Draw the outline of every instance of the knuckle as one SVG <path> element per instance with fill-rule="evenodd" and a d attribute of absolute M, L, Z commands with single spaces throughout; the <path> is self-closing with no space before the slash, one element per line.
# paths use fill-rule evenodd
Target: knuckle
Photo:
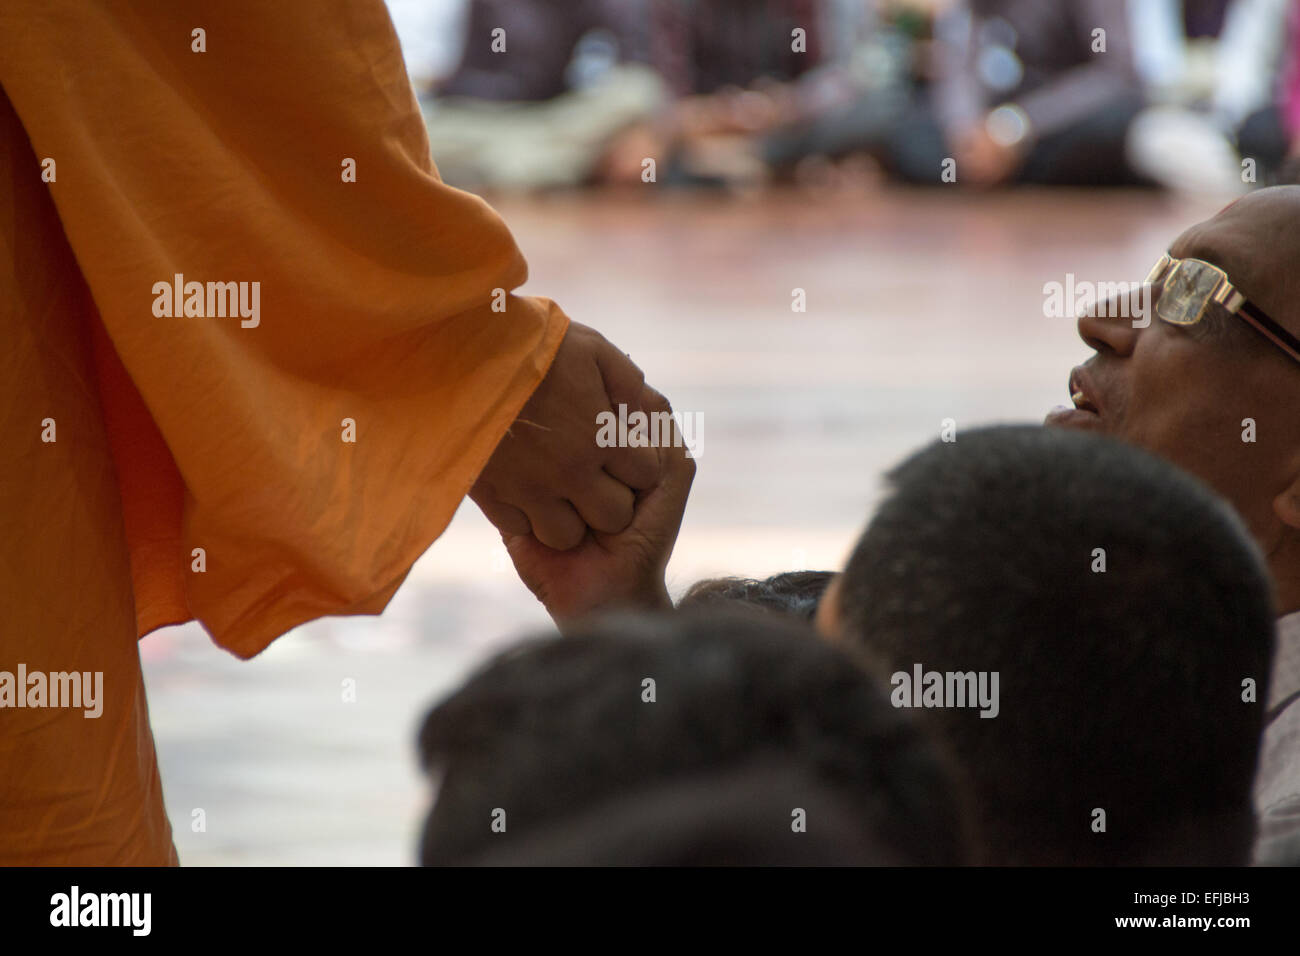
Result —
<path fill-rule="evenodd" d="M 621 485 L 615 492 L 603 491 L 593 501 L 591 522 L 593 529 L 606 533 L 616 533 L 626 528 L 632 521 L 634 514 L 634 495 L 631 489 Z"/>
<path fill-rule="evenodd" d="M 648 409 L 655 411 L 663 411 L 671 413 L 672 409 L 669 399 L 662 393 L 650 385 L 643 385 L 643 400 Z"/>

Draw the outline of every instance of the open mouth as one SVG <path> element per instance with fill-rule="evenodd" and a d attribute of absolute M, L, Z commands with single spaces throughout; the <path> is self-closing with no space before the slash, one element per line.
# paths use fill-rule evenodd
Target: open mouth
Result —
<path fill-rule="evenodd" d="M 1092 396 L 1092 391 L 1081 369 L 1076 367 L 1071 373 L 1068 385 L 1072 406 L 1060 406 L 1052 411 L 1045 420 L 1045 424 L 1081 428 L 1096 428 L 1100 426 L 1101 420 L 1100 408 Z"/>
<path fill-rule="evenodd" d="M 1099 411 L 1093 403 L 1088 400 L 1084 392 L 1080 390 L 1072 392 L 1071 396 L 1071 400 L 1076 410 L 1083 411 L 1098 415 Z"/>
<path fill-rule="evenodd" d="M 1099 416 L 1101 411 L 1091 395 L 1091 391 L 1081 369 L 1077 368 L 1071 371 L 1068 386 L 1071 400 L 1076 410 Z"/>

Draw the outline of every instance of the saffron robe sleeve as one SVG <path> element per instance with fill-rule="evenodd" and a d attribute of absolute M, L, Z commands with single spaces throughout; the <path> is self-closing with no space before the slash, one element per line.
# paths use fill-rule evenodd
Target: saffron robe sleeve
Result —
<path fill-rule="evenodd" d="M 546 372 L 568 324 L 549 300 L 505 294 L 526 279 L 525 263 L 503 223 L 483 201 L 440 182 L 386 9 L 379 0 L 276 0 L 133 4 L 108 0 L 6 0 L 0 15 L 0 81 L 40 165 L 14 172 L 23 189 L 47 189 L 89 295 L 86 321 L 120 496 L 138 633 L 196 617 L 217 643 L 242 657 L 253 656 L 284 631 L 321 614 L 380 612 L 417 558 L 443 530 L 503 434 Z"/>
<path fill-rule="evenodd" d="M 147 708 L 136 638 L 161 625 L 198 618 L 218 644 L 241 656 L 253 656 L 284 631 L 319 615 L 381 611 L 418 555 L 440 534 L 494 447 L 548 368 L 568 322 L 549 301 L 505 295 L 525 280 L 525 264 L 503 224 L 480 200 L 440 183 L 387 14 L 380 0 L 198 0 L 141 4 L 103 0 L 4 0 L 0 14 L 0 865 L 175 864 Z M 160 292 L 182 275 L 180 312 Z"/>

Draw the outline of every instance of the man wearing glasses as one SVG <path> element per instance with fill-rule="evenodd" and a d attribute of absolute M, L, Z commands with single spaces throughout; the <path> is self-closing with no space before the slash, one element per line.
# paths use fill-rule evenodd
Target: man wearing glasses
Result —
<path fill-rule="evenodd" d="M 1268 559 L 1274 581 L 1280 619 L 1255 795 L 1260 821 L 1256 860 L 1277 863 L 1300 847 L 1300 187 L 1288 186 L 1256 191 L 1182 233 L 1150 274 L 1156 321 L 1146 323 L 1104 317 L 1115 310 L 1099 309 L 1078 319 L 1079 335 L 1097 354 L 1070 373 L 1069 388 L 1074 407 L 1050 413 L 1046 424 L 1100 431 L 1158 453 L 1206 481 L 1235 506 Z"/>

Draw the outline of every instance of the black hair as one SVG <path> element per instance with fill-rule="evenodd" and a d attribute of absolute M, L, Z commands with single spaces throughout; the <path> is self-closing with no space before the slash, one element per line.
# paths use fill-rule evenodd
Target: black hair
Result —
<path fill-rule="evenodd" d="M 1095 436 L 1062 429 L 1004 426 L 965 432 L 954 443 L 935 442 L 890 472 L 890 491 L 853 552 L 839 584 L 838 617 L 844 636 L 879 654 L 895 672 L 999 672 L 1000 709 L 991 720 L 968 708 L 921 709 L 962 763 L 975 811 L 983 861 L 1001 863 L 1243 863 L 1253 831 L 1250 798 L 1271 656 L 1273 611 L 1265 563 L 1238 518 L 1205 485 L 1143 451 Z M 1246 681 L 1254 681 L 1254 702 L 1246 702 Z"/>
<path fill-rule="evenodd" d="M 734 577 L 707 579 L 694 583 L 679 601 L 677 607 L 683 609 L 729 604 L 752 608 L 757 610 L 781 612 L 811 622 L 815 615 L 820 601 L 835 572 L 803 570 L 782 573 L 762 580 Z"/>
<path fill-rule="evenodd" d="M 914 858 L 913 852 L 901 853 L 861 823 L 861 814 L 834 788 L 817 779 L 801 759 L 753 763 L 653 785 L 614 797 L 568 816 L 528 838 L 497 842 L 472 860 L 476 865 L 499 866 L 795 866 L 900 865 Z"/>
<path fill-rule="evenodd" d="M 567 637 L 528 641 L 498 656 L 428 715 L 419 737 L 422 760 L 439 780 L 437 798 L 423 830 L 423 863 L 470 863 L 487 852 L 522 853 L 518 858 L 540 863 L 538 847 L 569 845 L 554 834 L 577 834 L 595 846 L 630 847 L 618 834 L 626 831 L 627 814 L 617 810 L 664 788 L 688 788 L 700 780 L 782 765 L 790 771 L 767 779 L 805 780 L 807 792 L 750 790 L 754 807 L 741 815 L 733 792 L 730 818 L 751 830 L 716 838 L 733 851 L 711 859 L 707 848 L 695 855 L 681 840 L 682 831 L 700 833 L 700 801 L 687 799 L 681 817 L 638 830 L 634 845 L 673 836 L 676 860 L 737 862 L 735 847 L 749 839 L 748 863 L 766 845 L 779 863 L 795 854 L 792 812 L 833 803 L 846 809 L 829 820 L 808 819 L 807 832 L 849 827 L 845 853 L 874 846 L 881 861 L 929 864 L 964 862 L 965 829 L 947 766 L 911 716 L 891 708 L 882 681 L 851 656 L 824 643 L 798 621 L 712 609 L 655 616 L 601 618 L 584 623 Z M 645 850 L 629 851 L 623 862 L 644 861 Z M 492 831 L 500 810 L 506 832 Z M 621 862 L 606 851 L 601 862 Z"/>

